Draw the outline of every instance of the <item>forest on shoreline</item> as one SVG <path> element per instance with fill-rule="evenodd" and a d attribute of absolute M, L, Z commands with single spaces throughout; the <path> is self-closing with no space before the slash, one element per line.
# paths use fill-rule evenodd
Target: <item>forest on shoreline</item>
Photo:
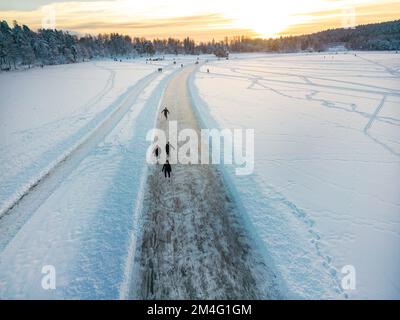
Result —
<path fill-rule="evenodd" d="M 266 39 L 260 39 L 248 38 L 243 36 L 228 38 L 221 41 L 196 42 L 189 37 L 182 40 L 173 38 L 148 40 L 144 38 L 132 37 L 116 33 L 78 36 L 62 30 L 42 29 L 33 32 L 28 26 L 18 24 L 15 20 L 12 27 L 5 21 L 0 21 L 0 64 L 2 72 L 15 69 L 19 66 L 48 65 L 74 63 L 96 58 L 112 58 L 121 57 L 129 59 L 141 56 L 152 56 L 156 54 L 215 54 L 222 57 L 229 52 L 274 52 L 278 53 L 301 52 L 319 52 L 328 50 L 333 47 L 338 46 L 348 50 L 400 50 L 400 20 L 388 22 L 364 25 L 349 29 L 332 29 L 308 35 L 294 36 Z"/>

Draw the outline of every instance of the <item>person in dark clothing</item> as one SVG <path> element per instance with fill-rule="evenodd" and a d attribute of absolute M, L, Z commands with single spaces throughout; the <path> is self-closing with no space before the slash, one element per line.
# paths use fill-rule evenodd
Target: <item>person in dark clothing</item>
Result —
<path fill-rule="evenodd" d="M 154 154 L 157 160 L 157 164 L 161 153 L 161 150 L 159 146 L 157 145 L 153 151 Z"/>
<path fill-rule="evenodd" d="M 165 107 L 162 111 L 161 113 L 163 113 L 166 119 L 168 118 L 168 114 L 171 112 Z"/>
<path fill-rule="evenodd" d="M 166 148 L 166 153 L 168 158 L 169 157 L 170 151 L 170 147 L 174 149 L 176 149 L 168 142 L 170 141 L 168 141 L 165 148 Z"/>
<path fill-rule="evenodd" d="M 168 178 L 170 178 L 171 172 L 172 170 L 171 165 L 170 165 L 168 160 L 165 161 L 167 162 L 163 165 L 162 172 L 164 172 L 165 178 L 167 177 L 168 174 Z"/>

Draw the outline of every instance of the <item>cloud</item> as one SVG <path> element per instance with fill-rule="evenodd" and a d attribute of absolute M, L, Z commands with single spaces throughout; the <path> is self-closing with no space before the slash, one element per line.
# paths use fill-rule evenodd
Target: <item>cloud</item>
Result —
<path fill-rule="evenodd" d="M 294 15 L 298 22 L 289 26 L 279 33 L 279 35 L 293 35 L 306 34 L 328 29 L 344 27 L 343 22 L 349 14 L 354 13 L 354 21 L 355 25 L 383 22 L 400 19 L 400 0 L 389 0 L 370 3 L 363 1 L 354 2 L 353 6 L 348 0 L 346 5 L 339 6 L 335 9 L 316 11 L 306 15 L 305 13 Z M 344 2 L 340 0 L 328 0 L 332 2 L 340 2 L 344 5 Z"/>
<path fill-rule="evenodd" d="M 209 40 L 212 38 L 221 39 L 228 35 L 243 35 L 254 36 L 255 32 L 249 29 L 233 27 L 231 19 L 226 18 L 216 13 L 207 14 L 169 18 L 159 19 L 150 19 L 135 21 L 113 22 L 112 29 L 122 33 L 128 34 L 132 36 L 140 37 L 159 38 L 172 37 L 183 38 L 188 36 L 196 38 L 198 41 Z M 74 30 L 78 30 L 89 33 L 100 33 L 107 32 L 111 26 L 109 22 L 97 20 L 89 23 L 83 22 L 70 25 L 69 29 Z"/>
<path fill-rule="evenodd" d="M 225 18 L 219 14 L 214 13 L 210 14 L 206 14 L 193 16 L 189 16 L 159 19 L 148 19 L 140 21 L 112 22 L 112 27 L 119 29 L 142 29 L 165 28 L 179 28 L 184 27 L 189 29 L 194 27 L 199 28 L 214 26 L 214 27 L 219 26 L 220 27 L 228 25 L 233 22 L 231 19 Z M 85 22 L 74 25 L 74 28 L 81 29 L 87 29 L 91 28 L 96 29 L 102 29 L 110 27 L 110 22 L 102 21 L 92 21 L 88 23 Z"/>

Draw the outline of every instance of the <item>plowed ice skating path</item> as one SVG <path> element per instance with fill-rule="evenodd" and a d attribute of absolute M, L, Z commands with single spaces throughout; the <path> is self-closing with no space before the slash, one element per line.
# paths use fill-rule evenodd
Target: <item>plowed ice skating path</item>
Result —
<path fill-rule="evenodd" d="M 166 179 L 161 171 L 162 164 L 151 166 L 147 180 L 142 215 L 143 219 L 142 234 L 139 240 L 135 264 L 137 268 L 132 283 L 131 294 L 132 298 L 149 299 L 231 299 L 278 298 L 275 278 L 258 254 L 244 227 L 234 201 L 224 185 L 223 179 L 215 165 L 188 165 L 178 164 L 172 165 L 172 179 Z M 199 129 L 189 97 L 187 79 L 196 66 L 188 66 L 172 78 L 167 87 L 163 97 L 161 107 L 167 106 L 171 112 L 167 122 L 160 113 L 156 126 L 168 133 L 168 121 L 176 120 L 178 124 L 178 131 L 186 128 Z"/>

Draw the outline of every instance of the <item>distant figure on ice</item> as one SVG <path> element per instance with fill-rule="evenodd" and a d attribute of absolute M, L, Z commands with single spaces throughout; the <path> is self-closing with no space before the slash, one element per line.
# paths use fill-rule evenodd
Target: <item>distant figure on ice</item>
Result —
<path fill-rule="evenodd" d="M 162 111 L 161 113 L 163 113 L 166 119 L 168 118 L 168 114 L 171 112 L 165 107 Z"/>
<path fill-rule="evenodd" d="M 207 73 L 211 72 L 209 70 L 209 69 L 207 69 Z"/>
<path fill-rule="evenodd" d="M 165 148 L 166 148 L 166 153 L 168 158 L 169 157 L 170 151 L 170 147 L 174 149 L 176 149 L 168 142 L 170 141 L 168 141 Z"/>
<path fill-rule="evenodd" d="M 166 179 L 167 175 L 168 173 L 168 178 L 170 178 L 171 172 L 172 170 L 171 165 L 170 165 L 168 160 L 165 161 L 167 162 L 163 165 L 162 172 L 164 172 L 165 177 Z"/>
<path fill-rule="evenodd" d="M 153 151 L 154 154 L 157 160 L 157 164 L 161 153 L 161 150 L 159 146 L 157 145 Z"/>

